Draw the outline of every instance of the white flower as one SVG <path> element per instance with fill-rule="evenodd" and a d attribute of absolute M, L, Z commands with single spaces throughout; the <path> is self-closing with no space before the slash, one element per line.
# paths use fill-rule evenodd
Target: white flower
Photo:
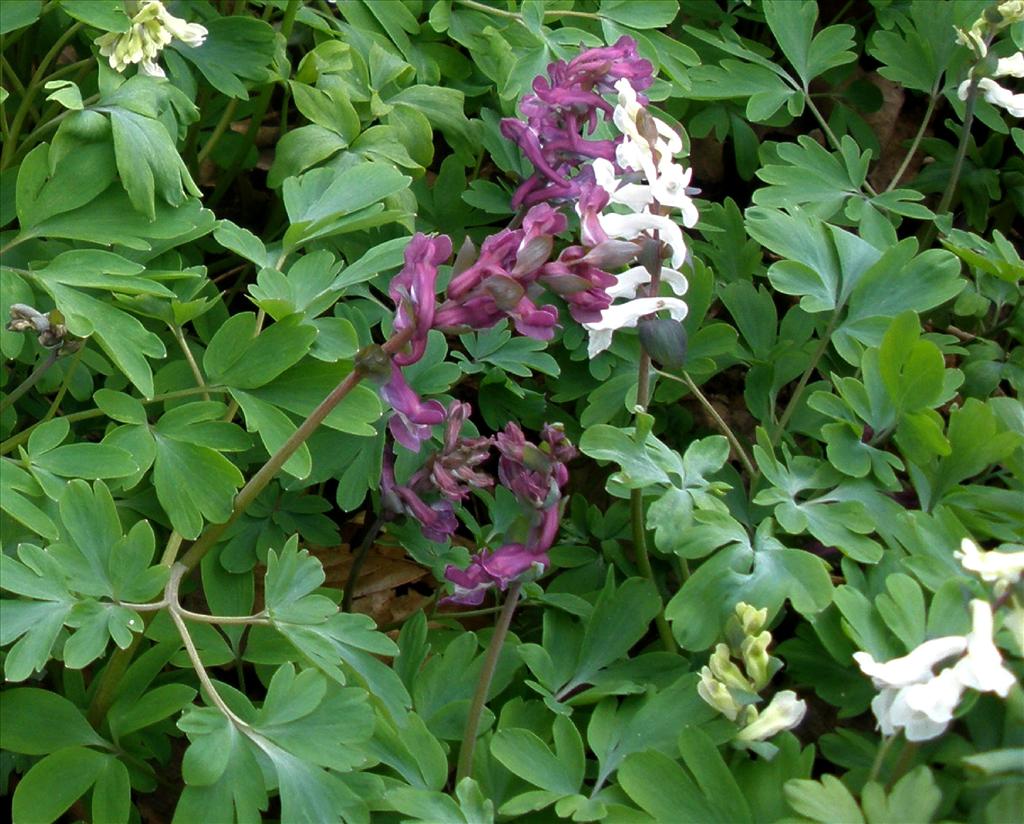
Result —
<path fill-rule="evenodd" d="M 972 617 L 972 631 L 966 636 L 967 654 L 951 670 L 962 685 L 983 692 L 993 692 L 1004 698 L 1016 682 L 1014 675 L 1003 666 L 1002 658 L 993 641 L 993 616 L 991 606 L 987 601 L 976 599 L 970 602 Z"/>
<path fill-rule="evenodd" d="M 130 30 L 122 33 L 111 32 L 101 36 L 95 40 L 101 55 L 107 57 L 110 67 L 121 73 L 130 65 L 139 64 L 140 73 L 150 76 L 164 77 L 165 73 L 156 61 L 162 49 L 176 38 L 193 48 L 201 46 L 207 37 L 207 29 L 200 24 L 190 23 L 169 13 L 159 0 L 144 0 L 138 12 L 132 17 Z"/>
<path fill-rule="evenodd" d="M 871 677 L 876 688 L 898 688 L 926 681 L 933 677 L 933 667 L 940 662 L 963 652 L 968 647 L 966 638 L 959 636 L 948 636 L 924 642 L 907 655 L 884 663 L 876 662 L 868 652 L 856 652 L 853 656 L 863 672 Z"/>
<path fill-rule="evenodd" d="M 796 727 L 803 719 L 806 713 L 806 703 L 798 698 L 794 692 L 786 690 L 776 693 L 767 707 L 762 711 L 736 735 L 736 740 L 742 742 L 763 741 L 782 731 Z"/>
<path fill-rule="evenodd" d="M 995 78 L 1010 76 L 1018 78 L 1024 77 L 1024 53 L 1018 52 L 1010 57 L 999 59 L 994 73 L 990 76 L 981 78 L 978 82 L 978 88 L 988 102 L 996 106 L 1004 108 L 1014 117 L 1024 117 L 1024 94 L 1015 94 L 997 83 Z M 970 77 L 958 86 L 958 97 L 962 100 L 966 99 L 973 79 Z"/>
<path fill-rule="evenodd" d="M 964 569 L 978 574 L 984 581 L 995 584 L 996 593 L 1000 594 L 1024 575 L 1024 551 L 1012 553 L 993 551 L 982 551 L 971 539 L 963 539 L 960 551 L 954 552 L 954 556 L 959 560 Z"/>
<path fill-rule="evenodd" d="M 887 737 L 900 730 L 903 731 L 908 741 L 923 741 L 932 739 L 944 732 L 952 718 L 952 713 L 960 699 L 962 688 L 956 678 L 934 678 L 928 682 L 910 687 L 882 689 L 871 705 L 881 731 Z M 923 688 L 916 693 L 909 692 L 915 687 Z M 909 703 L 908 699 L 914 700 L 914 707 Z"/>
<path fill-rule="evenodd" d="M 613 331 L 623 328 L 635 327 L 641 317 L 663 310 L 668 310 L 671 316 L 678 321 L 685 319 L 688 311 L 687 303 L 677 298 L 669 297 L 650 297 L 635 299 L 623 304 L 613 305 L 603 310 L 600 321 L 582 324 L 590 334 L 588 349 L 589 355 L 592 359 L 611 345 Z"/>
<path fill-rule="evenodd" d="M 669 246 L 672 251 L 671 262 L 673 267 L 677 268 L 685 261 L 687 251 L 680 227 L 668 217 L 646 213 L 625 215 L 614 213 L 602 214 L 597 217 L 601 227 L 609 237 L 630 240 L 651 232 L 658 231 L 660 240 Z"/>

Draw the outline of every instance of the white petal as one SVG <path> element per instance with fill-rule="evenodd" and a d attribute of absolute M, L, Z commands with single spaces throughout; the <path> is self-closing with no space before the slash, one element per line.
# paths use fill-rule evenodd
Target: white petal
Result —
<path fill-rule="evenodd" d="M 964 569 L 978 574 L 984 581 L 1001 583 L 1005 585 L 1016 583 L 1024 573 L 1024 552 L 1008 553 L 996 551 L 982 551 L 971 539 L 963 539 L 960 551 L 953 553 Z"/>
<path fill-rule="evenodd" d="M 650 282 L 650 274 L 644 266 L 635 266 L 618 275 L 616 284 L 607 288 L 606 293 L 614 299 L 619 298 L 635 298 L 638 286 Z"/>
<path fill-rule="evenodd" d="M 954 666 L 952 671 L 962 685 L 983 692 L 994 692 L 1004 698 L 1016 682 L 1014 675 L 1003 666 L 1001 654 L 993 641 L 993 618 L 991 606 L 987 601 L 976 599 L 971 601 L 972 621 L 972 630 L 967 637 L 967 655 Z"/>
<path fill-rule="evenodd" d="M 938 675 L 927 682 L 906 687 L 901 692 L 906 706 L 917 713 L 922 713 L 934 722 L 946 724 L 950 721 L 963 693 L 963 686 L 952 669 L 945 669 Z"/>
<path fill-rule="evenodd" d="M 623 215 L 612 213 L 601 215 L 599 219 L 602 227 L 608 236 L 625 239 L 633 239 L 646 232 L 658 231 L 661 240 L 669 245 L 672 250 L 671 264 L 676 269 L 686 260 L 686 248 L 680 227 L 668 217 L 646 213 Z"/>
<path fill-rule="evenodd" d="M 588 327 L 589 336 L 588 347 L 588 355 L 591 359 L 595 357 L 600 353 L 608 349 L 612 341 L 613 333 L 611 329 L 593 329 Z"/>
<path fill-rule="evenodd" d="M 1014 117 L 1024 117 L 1024 94 L 1014 94 L 1009 90 L 1001 86 L 990 78 L 983 78 L 979 83 L 979 88 L 983 93 L 986 100 L 996 106 L 1004 108 Z"/>
<path fill-rule="evenodd" d="M 998 60 L 997 68 L 993 76 L 997 77 L 1008 76 L 1019 78 L 1024 77 L 1024 52 L 1019 51 L 1008 58 L 1002 58 Z"/>
<path fill-rule="evenodd" d="M 685 319 L 688 309 L 687 304 L 678 298 L 666 297 L 654 297 L 652 298 L 640 298 L 621 304 L 611 306 L 602 311 L 601 318 L 598 322 L 583 324 L 587 328 L 594 331 L 603 330 L 612 330 L 635 327 L 641 317 L 663 310 L 668 310 L 671 316 L 678 321 Z"/>
<path fill-rule="evenodd" d="M 141 61 L 139 64 L 140 73 L 147 76 L 163 78 L 167 76 L 161 66 L 155 61 L 146 59 Z"/>
<path fill-rule="evenodd" d="M 933 677 L 932 669 L 938 663 L 962 652 L 968 647 L 966 638 L 959 636 L 948 636 L 924 642 L 906 656 L 885 662 L 876 662 L 871 655 L 865 652 L 856 652 L 853 656 L 864 673 L 872 678 L 876 688 L 889 687 L 897 688 L 928 681 Z"/>

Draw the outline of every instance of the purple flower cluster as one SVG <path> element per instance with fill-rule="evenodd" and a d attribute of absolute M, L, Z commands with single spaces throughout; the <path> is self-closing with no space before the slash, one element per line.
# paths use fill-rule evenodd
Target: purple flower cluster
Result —
<path fill-rule="evenodd" d="M 585 50 L 570 62 L 558 61 L 548 65 L 548 77 L 537 77 L 533 84 L 533 93 L 524 97 L 519 107 L 528 120 L 504 119 L 501 125 L 503 135 L 516 143 L 534 166 L 534 174 L 520 185 L 512 201 L 513 206 L 530 205 L 553 199 L 570 199 L 578 194 L 578 182 L 569 174 L 588 159 L 601 158 L 614 161 L 616 141 L 587 139 L 583 133 L 592 134 L 598 125 L 599 111 L 608 121 L 614 109 L 601 95 L 613 92 L 615 81 L 626 77 L 635 90 L 641 91 L 653 84 L 653 67 L 649 61 L 639 58 L 636 41 L 623 35 L 613 46 Z"/>
<path fill-rule="evenodd" d="M 528 518 L 526 538 L 523 543 L 508 543 L 492 551 L 486 550 L 475 555 L 465 570 L 449 565 L 445 572 L 446 579 L 454 585 L 454 594 L 446 598 L 445 602 L 473 605 L 480 605 L 487 590 L 497 587 L 504 591 L 512 581 L 532 570 L 542 571 L 549 562 L 547 551 L 554 542 L 560 524 L 562 489 L 569 479 L 566 464 L 577 453 L 558 427 L 544 426 L 540 446 L 529 443 L 518 425 L 510 422 L 502 432 L 495 436 L 494 443 L 500 455 L 498 467 L 499 481 L 516 495 Z"/>

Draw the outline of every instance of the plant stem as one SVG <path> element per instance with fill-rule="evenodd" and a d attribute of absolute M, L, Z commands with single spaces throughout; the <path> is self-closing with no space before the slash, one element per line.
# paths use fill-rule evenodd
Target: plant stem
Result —
<path fill-rule="evenodd" d="M 42 59 L 26 88 L 11 125 L 10 134 L 0 153 L 0 169 L 7 168 L 17 146 L 17 139 L 47 70 L 52 61 L 58 56 L 65 46 L 79 31 L 84 25 L 80 22 L 76 22 L 67 29 L 58 39 Z"/>
<path fill-rule="evenodd" d="M 227 104 L 222 115 L 209 139 L 198 153 L 197 158 L 197 166 L 205 160 L 216 146 L 225 132 L 230 126 L 238 104 L 238 98 L 232 98 Z"/>
<path fill-rule="evenodd" d="M 646 538 L 646 530 L 643 501 L 643 492 L 639 489 L 633 489 L 630 495 L 632 533 L 637 566 L 644 577 L 654 585 L 659 594 L 659 601 L 661 597 L 650 561 Z M 654 619 L 663 646 L 667 652 L 673 653 L 677 651 L 675 640 L 664 614 L 663 605 Z"/>
<path fill-rule="evenodd" d="M 168 324 L 179 346 L 183 353 L 196 381 L 197 385 L 202 390 L 202 396 L 204 401 L 210 401 L 208 392 L 206 390 L 206 382 L 185 337 L 181 327 L 174 324 Z"/>
<path fill-rule="evenodd" d="M 84 350 L 88 340 L 83 340 L 74 355 L 70 364 L 65 371 L 65 375 L 57 392 L 47 411 L 42 419 L 39 423 L 44 423 L 50 420 L 55 416 L 66 393 L 72 377 L 80 362 Z"/>
<path fill-rule="evenodd" d="M 355 590 L 359 575 L 371 548 L 384 523 L 383 515 L 378 515 L 368 528 L 359 545 L 354 555 L 352 565 L 344 589 L 342 604 L 342 611 L 351 612 Z"/>
<path fill-rule="evenodd" d="M 56 362 L 60 355 L 58 349 L 52 349 L 47 356 L 22 383 L 4 397 L 0 404 L 0 412 L 4 411 L 13 404 L 33 387 Z"/>
<path fill-rule="evenodd" d="M 200 683 L 212 704 L 227 718 L 242 729 L 248 729 L 249 725 L 236 715 L 227 705 L 218 693 L 203 664 L 182 616 L 178 598 L 178 590 L 182 577 L 188 572 L 188 568 L 181 564 L 175 564 L 167 584 L 165 597 L 170 615 L 178 631 Z"/>
<path fill-rule="evenodd" d="M 498 617 L 479 676 L 467 717 L 460 749 L 455 781 L 456 786 L 464 778 L 469 777 L 472 772 L 473 758 L 480 721 L 503 645 L 509 629 L 522 586 L 521 582 L 515 582 L 510 585 L 501 611 Z"/>
<path fill-rule="evenodd" d="M 792 394 L 789 401 L 772 434 L 770 441 L 773 446 L 777 443 L 796 408 L 809 379 L 816 369 L 830 342 L 831 336 L 837 324 L 840 311 L 838 307 L 832 314 L 818 346 Z"/>
<path fill-rule="evenodd" d="M 193 569 L 227 529 L 251 504 L 277 474 L 283 465 L 312 434 L 324 419 L 362 380 L 363 374 L 355 369 L 317 406 L 296 430 L 268 460 L 239 492 L 235 499 L 231 514 L 227 520 L 218 524 L 211 524 L 201 536 L 181 558 L 181 563 L 189 570 Z"/>
<path fill-rule="evenodd" d="M 897 738 L 896 734 L 883 738 L 875 757 L 868 777 L 866 782 L 871 782 L 876 780 L 884 763 L 885 758 Z"/>
<path fill-rule="evenodd" d="M 966 97 L 964 119 L 957 150 L 946 187 L 935 211 L 937 215 L 945 214 L 951 203 L 958 184 L 970 138 L 970 132 L 974 117 L 977 99 L 980 77 L 976 77 L 971 80 Z M 927 223 L 921 243 L 921 248 L 926 249 L 930 247 L 936 236 L 938 230 L 936 224 L 934 221 Z"/>
<path fill-rule="evenodd" d="M 933 115 L 938 99 L 938 89 L 933 89 L 924 115 L 918 130 L 903 160 L 884 191 L 889 192 L 896 187 L 906 171 L 915 154 Z"/>
<path fill-rule="evenodd" d="M 661 370 L 656 370 L 660 375 L 687 385 L 691 391 L 718 426 L 721 432 L 729 441 L 747 472 L 752 476 L 756 473 L 756 468 L 752 461 L 735 434 L 688 374 L 684 371 L 682 378 Z"/>

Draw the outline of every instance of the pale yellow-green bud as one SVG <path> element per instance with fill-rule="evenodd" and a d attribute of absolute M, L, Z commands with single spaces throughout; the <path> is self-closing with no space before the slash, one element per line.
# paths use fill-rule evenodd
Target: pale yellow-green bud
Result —
<path fill-rule="evenodd" d="M 739 602 L 736 606 L 735 612 L 741 627 L 745 635 L 754 635 L 760 632 L 764 627 L 767 621 L 767 617 L 768 613 L 767 608 L 758 609 L 744 602 Z"/>
<path fill-rule="evenodd" d="M 771 677 L 771 658 L 767 653 L 767 649 L 773 639 L 769 632 L 765 631 L 755 636 L 749 636 L 741 643 L 741 652 L 746 672 L 754 686 L 754 691 L 758 691 L 767 685 Z"/>
<path fill-rule="evenodd" d="M 123 72 L 129 65 L 138 64 L 142 74 L 164 77 L 164 72 L 156 61 L 162 50 L 176 38 L 193 48 L 202 45 L 207 35 L 206 28 L 198 24 L 188 23 L 182 19 L 170 14 L 159 0 L 145 0 L 136 14 L 132 17 L 130 30 L 123 33 L 106 33 L 94 41 L 99 47 L 100 54 L 108 59 L 110 66 L 118 72 Z"/>
<path fill-rule="evenodd" d="M 703 667 L 700 674 L 701 679 L 697 687 L 698 694 L 704 701 L 731 721 L 735 721 L 741 708 L 732 696 L 725 684 L 715 679 L 709 667 Z"/>
<path fill-rule="evenodd" d="M 999 24 L 1000 28 L 1024 21 L 1024 0 L 1004 0 L 997 8 L 998 13 L 1002 16 L 1002 20 Z"/>
<path fill-rule="evenodd" d="M 743 674 L 737 665 L 731 660 L 729 647 L 723 643 L 717 645 L 714 653 L 709 660 L 709 667 L 715 678 L 723 683 L 729 688 L 749 692 L 754 692 L 753 686 Z"/>

